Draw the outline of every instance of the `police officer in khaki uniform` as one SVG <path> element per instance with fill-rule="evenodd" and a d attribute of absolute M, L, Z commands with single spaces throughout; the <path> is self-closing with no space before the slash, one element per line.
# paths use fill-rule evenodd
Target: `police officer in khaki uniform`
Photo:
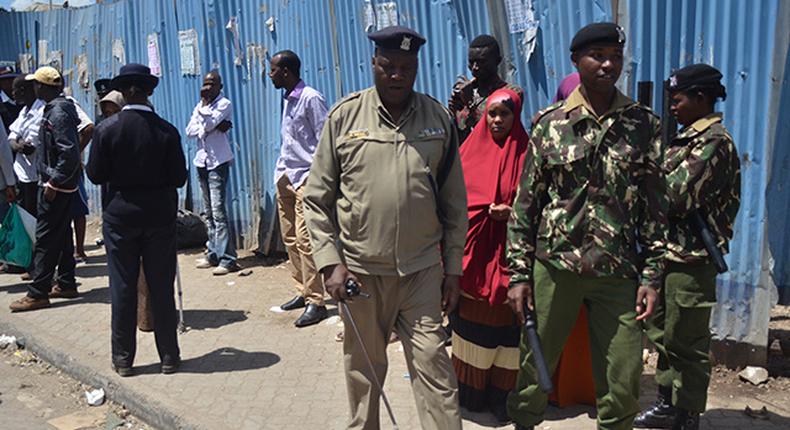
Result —
<path fill-rule="evenodd" d="M 336 300 L 347 299 L 343 284 L 351 278 L 370 296 L 347 302 L 360 330 L 362 339 L 381 381 L 385 378 L 387 367 L 386 345 L 393 328 L 403 343 L 422 428 L 448 430 L 461 429 L 456 380 L 451 362 L 444 346 L 445 334 L 442 328 L 442 311 L 450 312 L 457 306 L 463 249 L 467 225 L 466 192 L 457 150 L 457 133 L 446 110 L 436 100 L 413 90 L 418 64 L 417 53 L 425 39 L 411 29 L 393 26 L 368 35 L 376 44 L 372 65 L 375 87 L 352 94 L 336 104 L 330 112 L 315 154 L 304 197 L 306 223 L 310 232 L 316 266 L 322 274 L 326 291 Z M 349 429 L 379 429 L 379 396 L 357 335 L 345 333 L 343 346 L 347 386 L 351 410 Z"/>

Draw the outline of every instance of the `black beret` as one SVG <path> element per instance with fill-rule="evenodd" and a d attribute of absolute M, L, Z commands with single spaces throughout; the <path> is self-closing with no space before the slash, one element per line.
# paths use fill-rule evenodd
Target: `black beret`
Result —
<path fill-rule="evenodd" d="M 595 43 L 604 44 L 610 44 L 624 46 L 626 39 L 624 30 L 618 24 L 607 22 L 590 24 L 582 28 L 576 33 L 571 42 L 570 51 L 575 52 L 587 46 Z"/>
<path fill-rule="evenodd" d="M 675 92 L 695 87 L 700 88 L 717 88 L 722 85 L 720 82 L 723 75 L 715 68 L 706 64 L 694 64 L 681 68 L 670 75 L 669 84 L 669 90 Z"/>
<path fill-rule="evenodd" d="M 368 38 L 373 41 L 378 48 L 392 50 L 397 50 L 417 54 L 420 48 L 426 41 L 424 37 L 412 29 L 400 26 L 390 26 L 375 32 L 368 34 Z"/>
<path fill-rule="evenodd" d="M 111 81 L 110 79 L 102 78 L 104 79 L 99 79 L 94 82 L 94 87 L 97 93 L 108 93 L 112 90 L 111 85 Z"/>

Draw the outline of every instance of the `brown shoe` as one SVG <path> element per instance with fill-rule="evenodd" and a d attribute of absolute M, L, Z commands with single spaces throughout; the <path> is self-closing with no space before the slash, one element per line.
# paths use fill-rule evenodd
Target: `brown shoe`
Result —
<path fill-rule="evenodd" d="M 48 298 L 33 298 L 28 296 L 24 296 L 24 297 L 13 302 L 9 306 L 12 312 L 19 312 L 30 311 L 50 307 L 50 302 Z"/>
<path fill-rule="evenodd" d="M 80 295 L 76 289 L 70 290 L 62 290 L 59 286 L 55 286 L 49 294 L 49 298 L 62 298 L 71 299 L 76 298 Z"/>

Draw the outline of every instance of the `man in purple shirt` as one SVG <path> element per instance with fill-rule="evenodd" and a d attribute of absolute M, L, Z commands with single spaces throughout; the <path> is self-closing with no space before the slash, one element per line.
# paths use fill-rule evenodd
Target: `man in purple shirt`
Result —
<path fill-rule="evenodd" d="M 222 84 L 221 77 L 218 71 L 214 70 L 205 75 L 200 92 L 200 100 L 194 109 L 186 131 L 187 136 L 198 140 L 198 150 L 193 162 L 197 169 L 204 203 L 205 217 L 208 229 L 208 255 L 197 264 L 198 269 L 214 267 L 212 274 L 220 276 L 239 269 L 236 260 L 237 256 L 234 242 L 231 238 L 225 204 L 229 167 L 233 159 L 227 131 L 232 127 L 232 103 L 221 94 Z"/>
<path fill-rule="evenodd" d="M 304 219 L 303 202 L 303 185 L 306 180 L 328 111 L 324 97 L 316 90 L 306 85 L 300 78 L 300 61 L 297 55 L 291 51 L 286 50 L 277 53 L 273 56 L 269 75 L 275 88 L 285 90 L 281 131 L 282 136 L 281 153 L 276 166 L 275 179 L 282 237 L 293 267 L 292 273 L 298 293 L 296 297 L 281 306 L 282 310 L 291 310 L 306 307 L 305 312 L 294 322 L 298 328 L 315 324 L 327 317 L 327 311 L 324 304 L 323 287 L 313 260 L 310 239 Z"/>

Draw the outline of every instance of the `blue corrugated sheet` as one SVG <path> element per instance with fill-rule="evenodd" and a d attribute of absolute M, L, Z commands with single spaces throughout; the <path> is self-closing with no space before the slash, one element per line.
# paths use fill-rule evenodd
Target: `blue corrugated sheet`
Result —
<path fill-rule="evenodd" d="M 534 50 L 529 54 L 523 33 L 509 34 L 504 1 L 450 0 L 395 0 L 399 24 L 414 27 L 430 41 L 421 52 L 417 89 L 445 102 L 456 76 L 466 73 L 466 49 L 472 38 L 481 33 L 495 34 L 503 41 L 506 76 L 526 89 L 525 117 L 548 104 L 562 78 L 573 71 L 567 50 L 575 30 L 590 22 L 618 19 L 628 28 L 628 66 L 621 83 L 629 94 L 635 94 L 637 80 L 655 81 L 654 101 L 658 108 L 660 82 L 674 68 L 696 61 L 710 62 L 723 71 L 730 96 L 721 107 L 743 158 L 743 200 L 729 262 L 732 271 L 720 279 L 720 305 L 713 318 L 718 336 L 760 344 L 775 283 L 790 301 L 790 244 L 786 220 L 790 202 L 787 146 L 779 143 L 789 141 L 790 91 L 787 76 L 788 3 L 778 0 L 751 2 L 732 0 L 672 0 L 612 2 L 608 0 L 533 0 L 535 14 L 540 23 Z M 269 235 L 275 225 L 273 169 L 279 152 L 279 123 L 282 93 L 274 89 L 265 74 L 272 53 L 287 48 L 301 55 L 304 81 L 322 91 L 330 104 L 349 93 L 371 85 L 371 45 L 365 35 L 375 27 L 367 27 L 365 11 L 387 3 L 379 0 L 205 0 L 119 0 L 85 8 L 39 13 L 0 13 L 0 60 L 15 59 L 22 52 L 36 53 L 37 39 L 48 40 L 50 50 L 62 49 L 66 71 L 74 70 L 74 60 L 78 54 L 88 54 L 90 80 L 111 76 L 120 66 L 112 57 L 112 40 L 122 40 L 127 61 L 147 62 L 146 36 L 158 33 L 162 67 L 161 83 L 153 98 L 158 113 L 183 130 L 197 100 L 201 76 L 181 76 L 178 31 L 192 29 L 197 31 L 202 73 L 217 67 L 223 75 L 226 95 L 235 103 L 234 126 L 231 132 L 236 158 L 230 183 L 231 218 L 239 245 L 269 250 L 275 242 Z M 237 21 L 242 64 L 235 64 L 234 36 L 225 28 L 232 16 Z M 202 205 L 193 167 L 189 192 L 182 192 L 200 211 Z M 74 95 L 85 107 L 92 104 L 92 91 L 72 85 Z M 99 194 L 91 189 L 92 208 L 95 213 Z M 195 154 L 195 143 L 184 141 L 190 157 Z"/>
<path fill-rule="evenodd" d="M 788 83 L 785 74 L 787 62 L 787 4 L 778 0 L 753 2 L 732 0 L 710 1 L 628 1 L 629 45 L 632 74 L 630 89 L 635 92 L 637 81 L 648 80 L 656 82 L 654 95 L 655 107 L 660 112 L 660 82 L 674 69 L 696 62 L 712 64 L 723 72 L 728 98 L 716 107 L 723 112 L 725 125 L 731 132 L 741 157 L 742 177 L 742 198 L 730 254 L 726 259 L 731 270 L 718 278 L 718 305 L 713 314 L 712 323 L 716 337 L 765 346 L 770 309 L 776 299 L 776 285 L 783 289 L 788 287 L 788 255 L 787 212 L 790 193 L 787 189 L 787 109 Z M 774 182 L 773 192 L 766 193 L 772 171 L 785 180 Z M 784 119 L 776 107 L 784 105 Z"/>

